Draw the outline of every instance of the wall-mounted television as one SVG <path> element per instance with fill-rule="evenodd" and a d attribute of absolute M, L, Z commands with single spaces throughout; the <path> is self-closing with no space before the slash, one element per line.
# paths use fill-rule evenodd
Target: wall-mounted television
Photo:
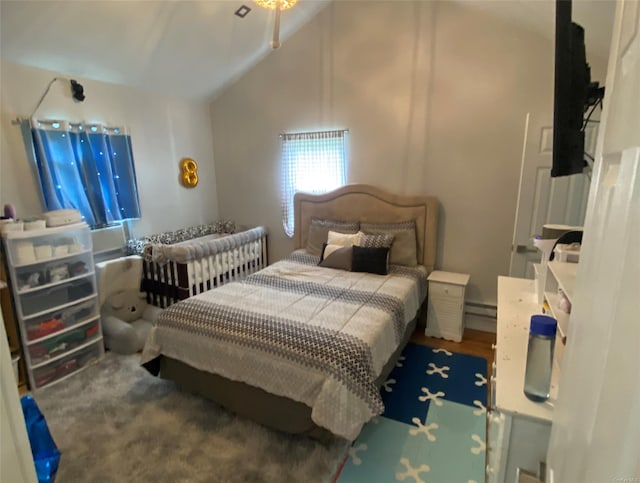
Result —
<path fill-rule="evenodd" d="M 584 119 L 589 108 L 595 109 L 604 96 L 604 87 L 599 87 L 597 82 L 590 82 L 590 68 L 586 60 L 585 37 L 584 28 L 572 21 L 572 9 L 571 0 L 556 0 L 555 47 L 554 112 L 553 149 L 551 177 L 565 176 L 582 173 L 587 163 L 585 149 L 585 128 L 590 114 Z"/>

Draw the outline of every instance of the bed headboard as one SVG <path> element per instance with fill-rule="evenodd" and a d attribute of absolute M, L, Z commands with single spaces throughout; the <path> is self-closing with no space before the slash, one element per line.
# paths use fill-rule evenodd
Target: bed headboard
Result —
<path fill-rule="evenodd" d="M 370 185 L 351 184 L 322 195 L 315 195 L 307 193 L 296 193 L 294 197 L 294 245 L 296 249 L 306 247 L 311 217 L 327 219 L 373 223 L 391 223 L 415 220 L 416 226 L 418 264 L 424 265 L 430 273 L 435 268 L 439 202 L 435 196 L 409 196 L 395 195 Z"/>

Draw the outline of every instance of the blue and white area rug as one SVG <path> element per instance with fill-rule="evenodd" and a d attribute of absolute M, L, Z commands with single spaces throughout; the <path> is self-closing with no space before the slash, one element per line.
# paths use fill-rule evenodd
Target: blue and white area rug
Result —
<path fill-rule="evenodd" d="M 381 483 L 401 481 L 420 483 L 482 483 L 485 479 L 486 406 L 487 383 L 485 359 L 409 343 L 399 361 L 381 390 L 385 406 L 384 414 L 366 425 L 350 449 L 347 459 L 337 479 L 338 483 Z"/>

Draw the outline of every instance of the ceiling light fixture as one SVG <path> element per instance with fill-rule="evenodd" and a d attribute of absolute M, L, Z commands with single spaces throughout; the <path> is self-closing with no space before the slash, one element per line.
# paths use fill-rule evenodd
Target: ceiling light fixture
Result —
<path fill-rule="evenodd" d="M 271 10 L 275 10 L 275 18 L 273 34 L 273 38 L 270 43 L 271 48 L 275 50 L 281 46 L 279 39 L 280 11 L 286 10 L 294 6 L 298 0 L 254 0 L 257 5 Z"/>

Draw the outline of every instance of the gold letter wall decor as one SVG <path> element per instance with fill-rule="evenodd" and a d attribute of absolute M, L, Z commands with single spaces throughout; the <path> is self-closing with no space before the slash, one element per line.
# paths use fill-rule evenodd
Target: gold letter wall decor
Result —
<path fill-rule="evenodd" d="M 182 171 L 181 179 L 184 186 L 188 188 L 194 188 L 198 183 L 198 176 L 197 171 L 198 167 L 196 161 L 190 158 L 183 158 L 180 163 Z"/>

